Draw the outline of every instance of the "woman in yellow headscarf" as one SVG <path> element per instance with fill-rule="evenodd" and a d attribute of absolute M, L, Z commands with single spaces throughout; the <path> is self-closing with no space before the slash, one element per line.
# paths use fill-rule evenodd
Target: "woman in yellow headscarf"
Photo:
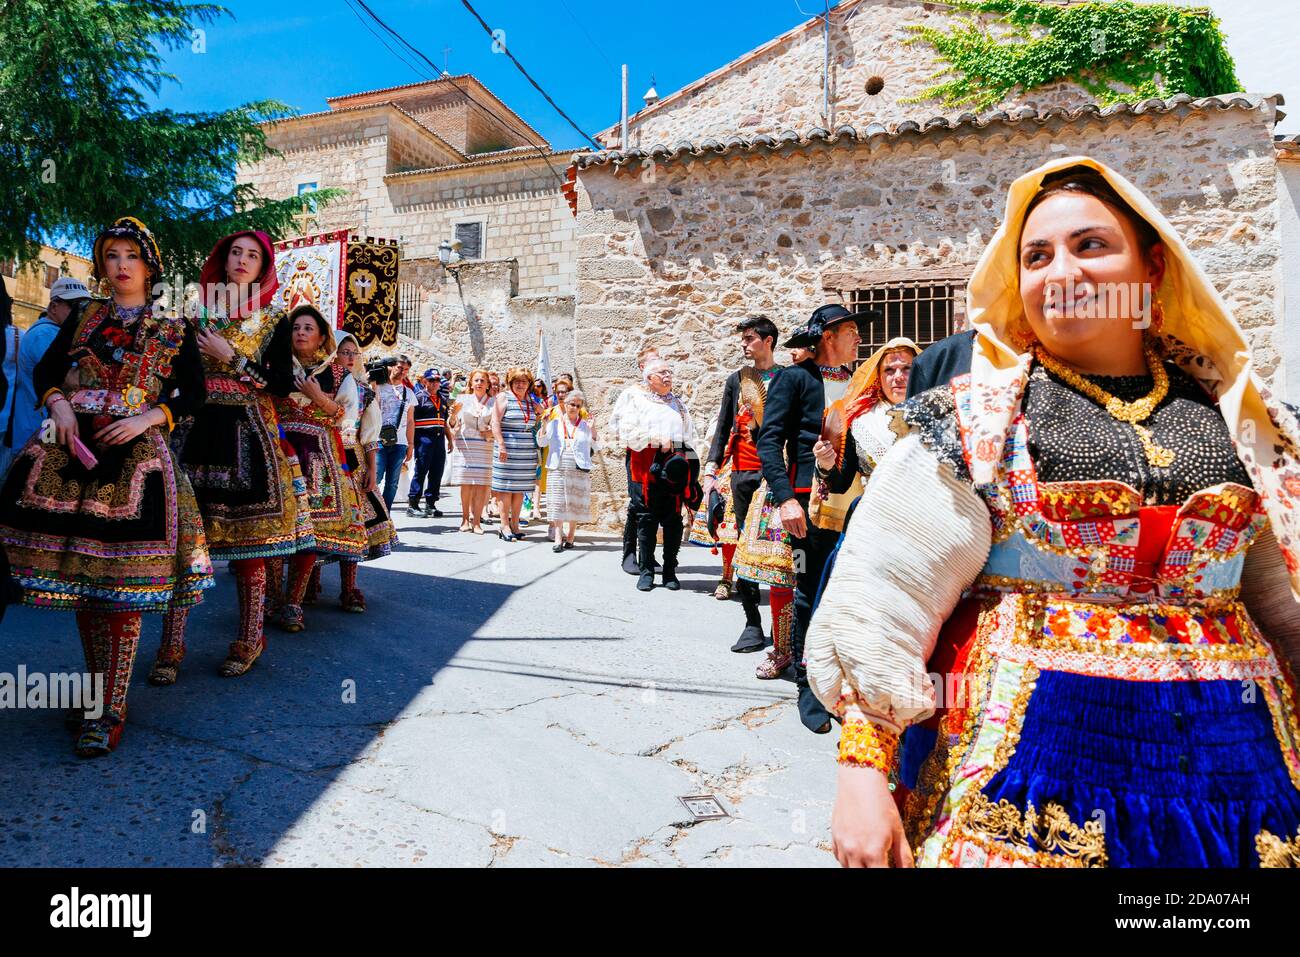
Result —
<path fill-rule="evenodd" d="M 969 314 L 977 331 L 971 373 L 915 398 L 894 414 L 901 438 L 875 470 L 811 625 L 806 651 L 812 688 L 844 722 L 833 834 L 835 854 L 845 865 L 1014 866 L 1293 866 L 1300 862 L 1300 737 L 1289 661 L 1300 661 L 1296 544 L 1300 539 L 1300 432 L 1294 412 L 1274 401 L 1255 375 L 1242 332 L 1165 217 L 1126 179 L 1094 160 L 1076 157 L 1052 162 L 1013 183 L 1004 221 L 977 266 L 969 288 Z M 898 806 L 925 747 L 924 728 L 910 733 L 900 770 L 898 734 L 936 713 L 941 717 L 901 817 Z M 900 794 L 891 796 L 890 776 L 901 773 Z"/>
<path fill-rule="evenodd" d="M 826 415 L 825 429 L 830 435 L 813 446 L 817 461 L 819 485 L 815 495 L 816 502 L 837 512 L 842 527 L 843 513 L 861 491 L 860 481 L 868 479 L 876 464 L 899 437 L 892 431 L 890 409 L 906 399 L 908 378 L 912 364 L 921 349 L 908 337 L 896 337 L 882 346 L 858 367 L 843 398 L 833 405 Z"/>

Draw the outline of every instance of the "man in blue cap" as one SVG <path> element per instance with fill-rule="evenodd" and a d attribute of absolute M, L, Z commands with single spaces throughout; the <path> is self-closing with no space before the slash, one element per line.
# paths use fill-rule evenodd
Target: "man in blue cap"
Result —
<path fill-rule="evenodd" d="M 782 526 L 791 533 L 796 577 L 790 657 L 795 673 L 801 722 L 815 733 L 827 733 L 831 726 L 830 715 L 810 689 L 803 660 L 804 639 L 809 626 L 813 602 L 828 556 L 838 540 L 838 532 L 816 527 L 809 517 L 808 508 L 816 467 L 813 447 L 821 437 L 825 410 L 846 393 L 861 340 L 859 325 L 884 318 L 877 312 L 853 313 L 840 304 L 827 304 L 816 309 L 808 322 L 783 343 L 786 348 L 802 347 L 813 350 L 813 357 L 784 369 L 768 388 L 763 423 L 755 442 L 766 484 L 779 508 Z"/>
<path fill-rule="evenodd" d="M 447 454 L 451 450 L 452 442 L 446 427 L 447 400 L 442 388 L 442 375 L 436 368 L 429 368 L 421 378 L 421 387 L 416 390 L 416 404 L 414 409 L 415 469 L 408 491 L 408 514 L 422 515 L 420 504 L 422 493 L 426 501 L 425 514 L 440 519 L 444 514 L 436 508 Z"/>

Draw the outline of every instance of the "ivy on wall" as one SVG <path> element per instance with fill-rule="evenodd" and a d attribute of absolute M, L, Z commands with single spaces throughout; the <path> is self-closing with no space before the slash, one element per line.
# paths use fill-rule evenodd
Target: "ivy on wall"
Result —
<path fill-rule="evenodd" d="M 931 78 L 937 81 L 904 103 L 941 99 L 945 107 L 970 106 L 977 110 L 992 107 L 1017 88 L 1027 91 L 1054 82 L 1073 81 L 1105 105 L 1122 99 L 1166 97 L 1182 91 L 1197 98 L 1241 90 L 1217 17 L 1193 8 L 1118 0 L 1064 6 L 1027 0 L 950 0 L 951 5 L 971 15 L 947 29 L 912 24 L 908 43 L 926 42 L 936 50 L 944 67 Z"/>

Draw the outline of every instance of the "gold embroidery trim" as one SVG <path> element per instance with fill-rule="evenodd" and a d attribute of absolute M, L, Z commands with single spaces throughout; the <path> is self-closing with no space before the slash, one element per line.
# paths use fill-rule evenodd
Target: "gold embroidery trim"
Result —
<path fill-rule="evenodd" d="M 1008 714 L 1003 737 L 997 746 L 989 765 L 970 785 L 971 791 L 955 812 L 953 824 L 940 853 L 941 859 L 952 861 L 953 845 L 958 835 L 969 829 L 966 823 L 974 799 L 1001 769 L 1005 767 L 1014 753 L 1023 727 L 1025 712 L 1036 685 L 1039 669 L 1033 663 L 1027 663 L 1021 673 L 1020 685 L 1008 708 Z M 987 706 L 981 712 L 978 731 L 983 727 Z"/>
<path fill-rule="evenodd" d="M 1048 603 L 1067 608 L 1088 607 L 1114 615 L 1188 615 L 1193 610 L 1189 607 L 1156 603 L 1115 605 L 1091 602 L 1047 601 L 1035 595 L 1021 595 L 1013 644 L 1051 651 L 1079 652 L 1115 658 L 1215 661 L 1253 661 L 1271 657 L 1255 632 L 1252 641 L 1240 644 L 1185 644 L 1157 641 L 1146 643 L 1127 643 L 1108 638 L 1089 639 L 1070 637 L 1048 637 L 1043 631 Z M 1243 624 L 1251 620 L 1240 602 L 1199 602 L 1194 611 L 1208 615 L 1234 613 Z"/>
<path fill-rule="evenodd" d="M 749 406 L 754 418 L 754 422 L 757 427 L 762 427 L 766 393 L 766 388 L 755 369 L 747 366 L 742 368 L 739 372 L 740 387 L 740 401 Z"/>
<path fill-rule="evenodd" d="M 1285 841 L 1265 829 L 1255 836 L 1255 844 L 1261 868 L 1300 868 L 1300 830 L 1297 831 L 1296 837 Z"/>
<path fill-rule="evenodd" d="M 886 775 L 890 773 L 896 763 L 899 744 L 899 735 L 870 721 L 855 720 L 846 722 L 843 726 L 839 743 L 839 764 L 875 769 Z"/>
<path fill-rule="evenodd" d="M 1080 826 L 1073 823 L 1061 805 L 1049 801 L 1039 813 L 1031 802 L 1023 813 L 1006 799 L 993 804 L 982 791 L 975 791 L 968 807 L 964 823 L 979 834 L 963 835 L 990 850 L 1006 852 L 1003 841 L 1020 857 L 1034 862 L 1070 866 L 1066 861 L 1077 861 L 1082 867 L 1105 867 L 1107 860 L 1103 829 L 1099 821 L 1090 821 Z M 993 846 L 989 847 L 980 837 L 989 839 Z M 1038 850 L 1028 846 L 1031 839 Z"/>
<path fill-rule="evenodd" d="M 997 627 L 1000 599 L 992 598 L 985 600 L 977 620 L 976 635 L 967 659 L 964 675 L 967 699 L 960 730 L 955 745 L 949 745 L 949 718 L 946 714 L 940 725 L 939 734 L 934 748 L 923 764 L 918 776 L 917 787 L 911 792 L 906 803 L 905 826 L 909 841 L 917 858 L 959 768 L 969 753 L 974 734 L 986 708 L 989 685 L 988 675 L 991 665 L 987 650 L 990 637 Z"/>

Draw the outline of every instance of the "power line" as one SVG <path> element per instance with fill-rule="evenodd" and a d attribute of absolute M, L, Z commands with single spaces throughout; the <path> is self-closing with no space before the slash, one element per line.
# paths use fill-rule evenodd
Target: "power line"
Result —
<path fill-rule="evenodd" d="M 494 39 L 494 44 L 500 44 L 501 49 L 529 82 L 544 98 L 569 124 L 576 131 L 596 149 L 601 149 L 595 140 L 581 129 L 572 118 L 559 107 L 548 93 L 538 84 L 514 55 L 510 51 L 505 43 L 499 40 L 492 29 L 473 7 L 468 0 L 461 0 L 463 4 L 480 24 L 488 35 Z"/>
<path fill-rule="evenodd" d="M 354 0 L 366 13 L 376 23 L 427 64 L 434 71 L 436 78 L 448 83 L 461 94 L 469 104 L 487 116 L 508 128 L 513 124 L 476 100 L 444 70 L 438 67 L 421 51 L 390 26 L 366 4 L 365 0 Z M 529 143 L 530 147 L 537 152 L 560 183 L 564 184 L 564 177 L 551 162 L 548 154 L 535 144 Z"/>
<path fill-rule="evenodd" d="M 586 28 L 582 22 L 572 11 L 565 0 L 559 0 L 560 4 L 568 15 L 584 34 L 591 45 L 612 69 L 616 67 Z"/>
<path fill-rule="evenodd" d="M 370 25 L 357 10 L 350 0 L 344 0 L 349 9 L 363 26 L 392 54 L 400 60 L 419 77 L 427 79 L 425 72 L 419 69 L 404 56 L 396 50 L 378 33 Z"/>

